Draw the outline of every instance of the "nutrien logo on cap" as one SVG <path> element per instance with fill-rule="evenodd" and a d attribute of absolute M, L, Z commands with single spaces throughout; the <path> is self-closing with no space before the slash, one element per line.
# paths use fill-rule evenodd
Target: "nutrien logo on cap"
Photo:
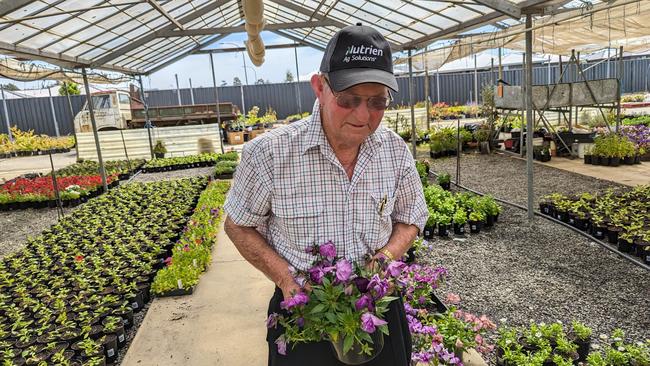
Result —
<path fill-rule="evenodd" d="M 347 48 L 344 59 L 342 61 L 346 63 L 353 61 L 363 61 L 376 62 L 377 58 L 383 56 L 383 50 L 375 47 L 371 45 L 370 46 L 358 45 L 356 46 L 352 45 Z"/>

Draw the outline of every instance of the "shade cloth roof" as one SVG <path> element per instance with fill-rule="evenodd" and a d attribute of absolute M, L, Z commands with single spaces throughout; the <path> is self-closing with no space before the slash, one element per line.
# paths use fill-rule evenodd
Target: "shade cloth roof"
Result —
<path fill-rule="evenodd" d="M 241 0 L 13 0 L 0 2 L 0 53 L 23 58 L 42 60 L 66 67 L 84 66 L 133 74 L 148 74 L 193 52 L 200 50 L 230 34 L 244 31 L 244 18 Z M 523 10 L 534 8 L 551 9 L 567 0 L 303 0 L 264 0 L 266 29 L 305 45 L 322 49 L 337 30 L 345 26 L 359 22 L 376 27 L 387 39 L 395 50 L 419 47 L 439 39 L 444 39 L 483 25 L 497 23 L 499 27 L 518 24 Z"/>
<path fill-rule="evenodd" d="M 620 0 L 598 4 L 588 8 L 580 8 L 554 15 L 533 19 L 533 52 L 541 54 L 570 55 L 572 50 L 589 53 L 603 49 L 624 47 L 624 51 L 643 52 L 650 49 L 650 23 L 646 20 L 650 18 L 650 1 Z M 501 31 L 462 37 L 450 46 L 441 47 L 413 57 L 414 67 L 421 68 L 437 69 L 448 63 L 482 51 L 501 47 L 525 52 L 525 25 L 519 23 Z M 406 63 L 409 59 L 403 58 L 396 61 L 396 63 Z"/>

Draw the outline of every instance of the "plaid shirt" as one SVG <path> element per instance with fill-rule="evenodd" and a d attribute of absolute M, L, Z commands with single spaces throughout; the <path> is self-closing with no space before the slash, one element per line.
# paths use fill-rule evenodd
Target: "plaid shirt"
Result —
<path fill-rule="evenodd" d="M 422 231 L 428 215 L 420 179 L 407 146 L 397 134 L 381 126 L 365 140 L 361 146 L 353 177 L 349 179 L 328 142 L 321 125 L 319 106 L 316 102 L 311 117 L 269 132 L 247 143 L 245 147 L 224 207 L 227 214 L 237 225 L 256 228 L 272 247 L 293 266 L 300 270 L 308 270 L 315 258 L 305 250 L 310 246 L 331 241 L 336 245 L 338 255 L 359 263 L 366 254 L 372 254 L 388 243 L 394 222 L 416 225 Z"/>

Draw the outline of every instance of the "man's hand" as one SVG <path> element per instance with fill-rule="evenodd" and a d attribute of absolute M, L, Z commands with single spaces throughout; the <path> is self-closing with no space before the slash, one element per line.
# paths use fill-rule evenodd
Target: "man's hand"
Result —
<path fill-rule="evenodd" d="M 285 301 L 297 293 L 301 291 L 307 293 L 311 292 L 311 287 L 309 283 L 305 283 L 304 287 L 300 287 L 300 285 L 292 278 L 287 278 L 280 280 L 277 286 L 282 290 L 284 299 Z"/>

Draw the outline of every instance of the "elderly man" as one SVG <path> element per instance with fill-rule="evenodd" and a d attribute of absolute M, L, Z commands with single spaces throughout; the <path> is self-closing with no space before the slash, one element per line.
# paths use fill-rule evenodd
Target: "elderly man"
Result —
<path fill-rule="evenodd" d="M 228 215 L 225 224 L 226 232 L 244 257 L 278 286 L 269 306 L 269 313 L 280 312 L 280 302 L 301 289 L 291 274 L 290 266 L 300 270 L 308 270 L 314 258 L 304 250 L 313 245 L 333 241 L 338 254 L 354 262 L 361 262 L 368 254 L 375 258 L 383 257 L 390 260 L 403 256 L 425 223 L 428 213 L 418 174 L 408 148 L 398 135 L 379 126 L 391 96 L 389 90 L 398 91 L 393 71 L 390 46 L 383 36 L 371 27 L 358 24 L 346 27 L 336 33 L 327 46 L 318 75 L 311 77 L 311 85 L 317 98 L 311 117 L 262 135 L 245 146 L 225 208 Z M 367 365 L 410 366 L 411 340 L 401 299 L 393 302 L 386 316 L 390 332 L 381 354 Z M 288 349 L 286 356 L 278 354 L 274 341 L 283 331 L 270 328 L 267 338 L 269 345 L 269 365 L 341 365 L 326 342 L 300 344 Z"/>

